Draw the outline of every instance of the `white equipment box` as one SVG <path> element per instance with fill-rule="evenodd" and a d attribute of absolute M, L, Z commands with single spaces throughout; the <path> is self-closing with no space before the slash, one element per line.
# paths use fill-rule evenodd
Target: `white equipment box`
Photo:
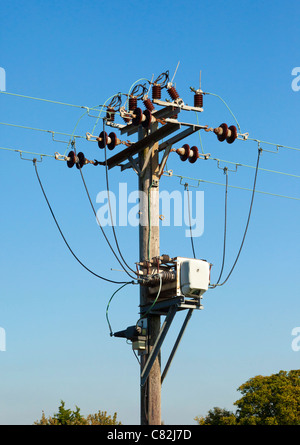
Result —
<path fill-rule="evenodd" d="M 186 297 L 199 298 L 207 291 L 210 283 L 210 272 L 211 264 L 204 260 L 177 257 L 177 293 L 186 296 Z"/>

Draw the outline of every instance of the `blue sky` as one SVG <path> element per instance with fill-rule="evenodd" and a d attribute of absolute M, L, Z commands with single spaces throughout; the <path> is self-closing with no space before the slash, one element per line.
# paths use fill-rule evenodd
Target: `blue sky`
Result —
<path fill-rule="evenodd" d="M 168 69 L 172 75 L 180 60 L 175 80 L 177 89 L 187 104 L 192 102 L 191 86 L 198 87 L 199 70 L 202 74 L 202 90 L 222 96 L 234 113 L 243 132 L 248 132 L 252 138 L 300 148 L 299 137 L 300 92 L 292 91 L 292 69 L 299 66 L 299 1 L 287 2 L 213 1 L 108 2 L 100 1 L 12 1 L 1 6 L 0 27 L 0 66 L 6 70 L 6 92 L 92 107 L 120 91 L 126 93 L 136 80 L 155 76 Z M 106 305 L 116 286 L 99 280 L 86 272 L 68 252 L 55 226 L 37 183 L 32 163 L 21 160 L 18 153 L 0 150 L 1 254 L 0 326 L 6 331 L 6 352 L 0 352 L 0 424 L 30 424 L 40 417 L 43 409 L 48 416 L 55 412 L 62 398 L 69 407 L 79 406 L 84 414 L 104 410 L 116 412 L 123 424 L 139 424 L 139 367 L 129 345 L 123 340 L 110 338 L 105 316 Z M 292 350 L 292 329 L 300 325 L 298 270 L 299 266 L 299 201 L 256 193 L 251 221 L 243 250 L 236 268 L 226 285 L 203 294 L 204 310 L 194 313 L 162 389 L 162 418 L 166 424 L 194 424 L 194 418 L 217 406 L 233 409 L 232 403 L 239 398 L 238 387 L 252 376 L 299 368 L 300 353 Z M 109 270 L 120 268 L 104 241 L 89 204 L 78 172 L 51 158 L 45 158 L 37 167 L 50 201 L 67 239 L 80 259 L 94 271 L 122 282 L 126 274 Z M 84 110 L 0 94 L 0 121 L 71 134 Z M 204 182 L 200 187 L 205 197 L 204 234 L 195 240 L 196 255 L 213 263 L 213 277 L 217 276 L 222 260 L 224 210 L 224 187 Z M 263 151 L 260 168 L 289 173 L 295 177 L 263 171 L 258 172 L 257 190 L 299 198 L 299 151 L 282 148 L 276 154 Z M 230 187 L 228 197 L 228 231 L 225 273 L 229 271 L 239 248 L 248 214 L 251 192 Z M 53 155 L 55 151 L 64 152 L 65 144 L 53 142 L 50 134 L 0 125 L 0 147 L 14 148 Z M 231 146 L 219 143 L 214 135 L 203 133 L 203 149 L 214 157 L 253 166 L 257 157 L 257 143 L 237 141 Z M 139 297 L 137 286 L 121 291 L 110 304 L 110 318 L 114 331 L 123 329 L 137 321 Z M 198 160 L 196 164 L 182 163 L 174 153 L 167 165 L 177 175 L 223 183 L 226 178 L 215 162 Z M 161 253 L 192 257 L 190 240 L 184 236 L 186 226 L 161 229 Z M 224 122 L 235 124 L 229 111 L 216 96 L 204 96 L 204 111 L 198 119 L 201 124 L 215 127 Z M 138 258 L 138 230 L 132 227 L 117 227 L 120 246 L 128 263 L 133 265 Z M 98 193 L 105 189 L 105 173 L 100 167 L 86 166 L 84 172 L 94 204 Z M 110 187 L 117 194 L 119 182 L 127 182 L 129 191 L 137 188 L 137 176 L 133 171 L 110 171 Z M 229 185 L 252 188 L 255 169 L 238 167 L 237 172 L 229 172 Z M 166 361 L 183 319 L 182 314 L 178 314 L 164 344 L 162 360 Z M 91 160 L 103 156 L 96 146 L 81 139 L 76 144 Z M 162 177 L 160 189 L 184 191 L 178 177 Z M 76 129 L 77 135 L 91 132 L 96 122 L 92 117 L 83 117 Z M 199 137 L 196 133 L 185 142 L 199 146 Z M 185 113 L 182 118 L 197 123 L 194 113 Z M 109 227 L 106 234 L 113 239 Z"/>

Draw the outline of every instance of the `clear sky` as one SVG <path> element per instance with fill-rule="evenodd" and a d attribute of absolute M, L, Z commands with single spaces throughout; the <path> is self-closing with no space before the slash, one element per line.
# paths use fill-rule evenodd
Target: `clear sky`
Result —
<path fill-rule="evenodd" d="M 192 103 L 191 85 L 197 88 L 201 69 L 203 90 L 220 96 L 228 103 L 243 131 L 253 138 L 299 148 L 300 93 L 292 89 L 292 69 L 299 66 L 299 2 L 295 0 L 258 2 L 244 1 L 163 1 L 158 2 L 122 1 L 11 1 L 1 4 L 0 25 L 0 66 L 6 70 L 6 92 L 92 107 L 101 104 L 118 91 L 126 93 L 137 79 L 155 76 L 168 69 L 172 76 L 180 60 L 175 79 L 177 89 L 185 103 Z M 52 416 L 62 399 L 68 407 L 79 406 L 83 414 L 104 410 L 116 413 L 123 424 L 139 424 L 139 366 L 130 346 L 123 340 L 110 337 L 106 317 L 106 306 L 117 285 L 103 282 L 91 275 L 78 264 L 67 250 L 50 215 L 37 181 L 32 163 L 21 159 L 18 153 L 0 150 L 1 249 L 0 254 L 0 326 L 6 335 L 6 351 L 0 351 L 0 424 L 31 424 L 44 413 Z M 292 349 L 292 330 L 300 325 L 299 275 L 299 151 L 281 148 L 277 153 L 262 152 L 260 168 L 295 175 L 291 176 L 259 170 L 256 189 L 272 194 L 298 198 L 292 199 L 257 193 L 247 237 L 237 266 L 226 285 L 203 294 L 204 309 L 194 313 L 162 388 L 162 418 L 165 424 L 194 424 L 194 416 L 204 415 L 214 406 L 230 409 L 240 396 L 236 389 L 252 376 L 299 368 L 300 352 Z M 110 270 L 121 268 L 107 246 L 93 215 L 78 172 L 51 158 L 44 158 L 38 169 L 56 216 L 71 246 L 82 261 L 97 273 L 118 281 L 127 281 L 125 273 Z M 0 94 L 0 121 L 70 134 L 85 110 Z M 224 218 L 224 186 L 203 182 L 198 189 L 193 188 L 193 199 L 197 190 L 204 190 L 204 234 L 195 239 L 196 255 L 213 263 L 212 277 L 217 277 L 222 261 Z M 248 214 L 251 192 L 229 187 L 228 199 L 227 253 L 224 274 L 229 271 L 240 245 Z M 52 155 L 56 152 L 64 153 L 67 144 L 52 141 L 51 134 L 0 125 L 0 147 L 18 149 Z M 202 133 L 203 149 L 215 158 L 254 166 L 257 158 L 257 142 L 237 140 L 233 145 L 218 142 L 213 133 Z M 172 154 L 167 165 L 174 174 L 225 184 L 224 165 L 234 171 L 235 165 L 200 160 L 193 164 L 181 162 L 176 154 Z M 117 331 L 135 323 L 138 317 L 139 290 L 136 286 L 124 288 L 112 301 L 109 314 L 113 330 Z M 192 258 L 190 238 L 185 237 L 186 227 L 171 227 L 161 229 L 161 253 Z M 235 124 L 232 116 L 218 97 L 205 95 L 204 112 L 198 117 L 201 124 L 215 127 L 222 123 Z M 133 266 L 138 259 L 138 227 L 116 227 L 119 243 L 128 263 Z M 105 169 L 88 165 L 84 172 L 93 203 L 99 209 L 95 196 L 105 189 Z M 137 189 L 137 177 L 134 171 L 113 169 L 109 175 L 111 188 L 118 195 L 119 182 L 127 183 L 129 192 Z M 239 166 L 236 172 L 229 172 L 229 184 L 252 189 L 255 169 Z M 185 315 L 178 314 L 163 347 L 162 360 L 164 365 Z M 104 160 L 97 146 L 78 138 L 76 147 L 92 159 Z M 161 190 L 184 192 L 179 177 L 161 177 Z M 93 117 L 83 116 L 74 132 L 80 136 L 92 131 L 96 122 Z M 196 123 L 195 113 L 183 113 L 182 120 Z M 199 147 L 199 136 L 196 132 L 186 142 Z M 277 151 L 275 146 L 262 145 L 266 149 Z M 101 130 L 101 121 L 95 129 L 95 135 Z M 109 226 L 105 233 L 113 241 Z M 57 134 L 54 139 L 68 139 Z M 198 182 L 189 180 L 190 187 Z"/>

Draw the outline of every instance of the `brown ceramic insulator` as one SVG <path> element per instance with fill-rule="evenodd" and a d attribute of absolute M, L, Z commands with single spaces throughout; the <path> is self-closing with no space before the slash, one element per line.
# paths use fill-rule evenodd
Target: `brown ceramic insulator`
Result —
<path fill-rule="evenodd" d="M 196 162 L 199 156 L 199 152 L 197 147 L 192 145 L 191 150 L 193 153 L 193 155 L 188 159 L 191 164 L 192 162 L 192 164 Z"/>
<path fill-rule="evenodd" d="M 204 107 L 203 106 L 203 94 L 201 93 L 196 93 L 194 96 L 194 106 L 200 108 Z"/>
<path fill-rule="evenodd" d="M 152 102 L 149 98 L 148 98 L 143 101 L 143 102 L 146 108 L 151 112 L 155 109 L 155 108 Z"/>
<path fill-rule="evenodd" d="M 189 158 L 190 152 L 190 146 L 188 144 L 184 144 L 182 148 L 186 151 L 185 152 L 182 156 L 180 153 L 180 158 L 183 162 L 187 160 Z"/>
<path fill-rule="evenodd" d="M 220 128 L 223 130 L 222 133 L 223 134 L 217 134 L 217 137 L 220 142 L 226 141 L 224 140 L 227 138 L 228 132 L 228 125 L 226 123 L 222 123 L 219 127 Z"/>
<path fill-rule="evenodd" d="M 226 138 L 227 143 L 232 144 L 237 138 L 237 129 L 234 125 L 230 126 L 228 130 L 230 130 L 231 131 L 231 135 Z"/>
<path fill-rule="evenodd" d="M 129 110 L 132 111 L 137 108 L 137 98 L 135 97 L 130 97 L 129 100 Z"/>
<path fill-rule="evenodd" d="M 109 107 L 107 108 L 106 117 L 107 121 L 113 122 L 115 119 L 115 117 L 114 108 Z"/>
<path fill-rule="evenodd" d="M 159 85 L 153 85 L 152 88 L 152 99 L 161 99 L 161 86 Z"/>
<path fill-rule="evenodd" d="M 116 147 L 117 143 L 117 137 L 115 133 L 113 132 L 112 131 L 109 135 L 110 141 L 111 139 L 110 143 L 107 144 L 107 146 L 109 150 L 113 150 Z"/>
<path fill-rule="evenodd" d="M 108 140 L 107 142 L 108 137 L 107 133 L 103 131 L 99 134 L 99 135 L 98 146 L 101 149 L 105 148 L 105 145 L 106 147 Z"/>
<path fill-rule="evenodd" d="M 81 169 L 85 164 L 86 163 L 86 159 L 83 153 L 81 152 L 79 152 L 77 156 L 78 158 L 78 162 L 76 162 L 76 167 L 77 169 Z"/>
<path fill-rule="evenodd" d="M 173 100 L 175 100 L 179 98 L 179 95 L 176 89 L 174 88 L 176 87 L 171 86 L 173 87 L 168 88 L 167 90 L 170 96 Z"/>
<path fill-rule="evenodd" d="M 75 152 L 74 151 L 70 151 L 68 155 L 69 160 L 68 158 L 67 164 L 68 168 L 72 168 L 75 164 L 76 160 Z"/>

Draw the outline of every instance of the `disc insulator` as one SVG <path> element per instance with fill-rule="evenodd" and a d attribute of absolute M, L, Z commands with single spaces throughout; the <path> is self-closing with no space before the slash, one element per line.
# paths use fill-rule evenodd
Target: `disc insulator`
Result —
<path fill-rule="evenodd" d="M 135 108 L 133 112 L 133 113 L 135 117 L 133 117 L 132 121 L 133 125 L 138 126 L 142 121 L 143 112 L 142 111 L 140 108 Z"/>
<path fill-rule="evenodd" d="M 76 160 L 75 152 L 74 151 L 70 151 L 68 155 L 69 160 L 68 158 L 67 163 L 68 168 L 72 168 L 75 164 Z"/>
<path fill-rule="evenodd" d="M 234 125 L 230 126 L 228 130 L 230 130 L 231 131 L 231 135 L 226 138 L 227 143 L 232 144 L 237 138 L 237 129 Z"/>
<path fill-rule="evenodd" d="M 102 131 L 99 135 L 99 138 L 102 139 L 98 141 L 98 145 L 100 149 L 102 149 L 107 145 L 107 141 L 108 137 L 106 132 Z"/>
<path fill-rule="evenodd" d="M 197 147 L 196 146 L 192 146 L 194 147 L 191 147 L 191 151 L 193 152 L 193 155 L 188 159 L 191 164 L 192 162 L 192 164 L 196 162 L 197 161 L 199 152 Z"/>
<path fill-rule="evenodd" d="M 151 113 L 147 108 L 143 113 L 145 117 L 145 120 L 142 122 L 142 126 L 145 128 L 149 128 L 151 124 L 152 117 Z"/>
<path fill-rule="evenodd" d="M 185 161 L 189 158 L 190 152 L 190 146 L 188 144 L 184 144 L 182 148 L 184 148 L 185 152 L 182 156 L 181 154 L 180 157 L 181 161 Z"/>
<path fill-rule="evenodd" d="M 217 134 L 217 137 L 220 142 L 226 141 L 224 140 L 227 138 L 228 132 L 228 127 L 226 123 L 222 123 L 220 126 L 220 129 L 221 127 L 223 131 L 222 134 Z"/>
<path fill-rule="evenodd" d="M 109 137 L 111 141 L 111 142 L 107 144 L 107 146 L 109 150 L 113 150 L 116 147 L 117 143 L 117 137 L 115 133 L 113 132 L 112 131 L 109 135 Z"/>
<path fill-rule="evenodd" d="M 83 153 L 81 152 L 79 152 L 77 156 L 78 157 L 78 161 L 76 163 L 76 167 L 79 169 L 81 169 L 85 164 L 86 159 Z"/>

